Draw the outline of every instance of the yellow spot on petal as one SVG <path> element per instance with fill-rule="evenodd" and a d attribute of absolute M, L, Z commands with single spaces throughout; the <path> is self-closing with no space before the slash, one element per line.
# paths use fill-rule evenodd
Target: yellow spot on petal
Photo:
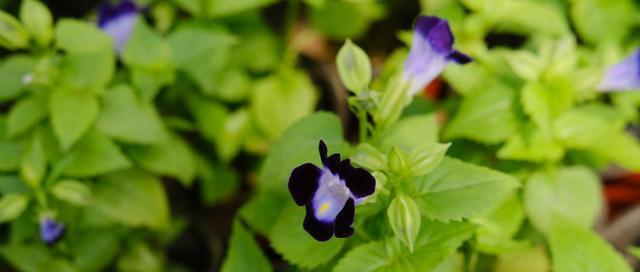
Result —
<path fill-rule="evenodd" d="M 318 212 L 321 214 L 325 213 L 329 208 L 330 206 L 328 202 L 323 203 L 320 207 L 319 206 Z"/>

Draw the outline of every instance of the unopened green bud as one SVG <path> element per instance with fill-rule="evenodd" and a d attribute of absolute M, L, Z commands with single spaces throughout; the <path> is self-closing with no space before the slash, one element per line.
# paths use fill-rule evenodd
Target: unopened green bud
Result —
<path fill-rule="evenodd" d="M 358 94 L 360 92 L 366 89 L 370 83 L 372 76 L 370 60 L 365 52 L 359 47 L 349 40 L 348 39 L 338 52 L 336 61 L 339 75 L 345 87 L 354 93 Z"/>

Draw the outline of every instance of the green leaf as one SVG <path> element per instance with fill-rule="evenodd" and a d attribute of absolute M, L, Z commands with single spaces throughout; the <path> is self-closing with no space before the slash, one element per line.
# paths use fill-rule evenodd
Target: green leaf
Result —
<path fill-rule="evenodd" d="M 0 139 L 0 172 L 9 172 L 19 170 L 24 150 L 23 144 L 17 142 L 5 140 Z"/>
<path fill-rule="evenodd" d="M 25 77 L 31 73 L 34 68 L 36 63 L 35 60 L 28 56 L 16 54 L 5 58 L 0 65 L 0 82 L 3 82 L 0 85 L 0 102 L 3 102 L 19 96 L 25 91 L 26 87 L 23 81 Z"/>
<path fill-rule="evenodd" d="M 144 226 L 155 230 L 166 229 L 169 223 L 169 210 L 167 197 L 161 182 L 153 176 L 136 171 L 122 171 L 105 176 L 92 186 L 93 198 L 87 210 L 95 210 L 116 221 L 130 227 L 137 227 Z"/>
<path fill-rule="evenodd" d="M 453 252 L 455 253 L 451 254 L 447 257 L 435 267 L 432 271 L 433 272 L 463 272 L 465 268 L 465 262 L 463 254 L 459 252 Z"/>
<path fill-rule="evenodd" d="M 632 26 L 636 23 L 634 2 L 626 0 L 611 1 L 603 0 L 572 0 L 570 12 L 571 18 L 579 35 L 587 42 L 594 45 L 609 43 L 615 44 L 623 40 L 631 31 Z"/>
<path fill-rule="evenodd" d="M 341 79 L 346 88 L 357 94 L 366 89 L 370 85 L 372 74 L 370 61 L 366 53 L 359 47 L 348 39 L 340 49 L 336 58 L 336 65 Z"/>
<path fill-rule="evenodd" d="M 2 254 L 7 262 L 21 271 L 28 272 L 39 272 L 43 271 L 56 272 L 71 272 L 76 271 L 72 265 L 69 262 L 62 258 L 54 255 L 54 251 L 49 249 L 42 244 L 11 244 L 0 247 L 0 254 Z"/>
<path fill-rule="evenodd" d="M 513 189 L 519 186 L 518 181 L 511 176 L 486 168 L 459 161 L 455 159 L 445 158 L 435 170 L 429 174 L 415 179 L 417 190 L 417 203 L 423 213 L 427 218 L 445 221 L 454 220 L 459 220 L 482 214 L 503 201 Z"/>
<path fill-rule="evenodd" d="M 446 138 L 466 138 L 480 142 L 492 144 L 501 142 L 505 140 L 512 134 L 516 127 L 516 118 L 513 106 L 514 95 L 512 91 L 506 87 L 498 84 L 494 84 L 491 86 L 487 86 L 483 89 L 477 90 L 467 95 L 464 99 L 458 111 L 446 128 L 444 134 Z"/>
<path fill-rule="evenodd" d="M 221 159 L 228 162 L 236 156 L 245 140 L 248 127 L 250 124 L 250 116 L 246 109 L 240 108 L 228 116 L 223 124 L 223 127 L 220 135 L 215 140 L 218 154 Z"/>
<path fill-rule="evenodd" d="M 503 1 L 496 5 L 494 9 L 487 10 L 491 17 L 497 21 L 497 29 L 502 30 L 506 30 L 528 35 L 532 32 L 537 32 L 559 36 L 569 31 L 569 26 L 562 9 L 550 2 L 543 2 L 532 0 L 525 1 Z"/>
<path fill-rule="evenodd" d="M 525 208 L 533 225 L 539 230 L 547 233 L 555 225 L 560 224 L 556 221 L 557 217 L 568 221 L 577 226 L 588 228 L 593 225 L 601 209 L 602 199 L 599 179 L 595 174 L 588 169 L 583 167 L 575 166 L 568 168 L 563 168 L 555 172 L 538 171 L 530 176 L 526 183 L 524 200 Z"/>
<path fill-rule="evenodd" d="M 127 66 L 143 68 L 147 70 L 156 71 L 163 71 L 171 68 L 171 49 L 168 43 L 157 33 L 146 24 L 144 20 L 138 19 L 133 29 L 130 37 L 123 49 L 121 53 L 121 59 Z"/>
<path fill-rule="evenodd" d="M 135 162 L 148 171 L 162 175 L 166 175 L 177 178 L 183 185 L 188 186 L 192 183 L 196 170 L 196 164 L 193 152 L 188 144 L 178 136 L 172 135 L 165 140 L 157 144 L 144 146 L 131 146 L 127 148 L 126 152 Z"/>
<path fill-rule="evenodd" d="M 21 215 L 23 211 L 27 208 L 29 198 L 23 194 L 11 193 L 5 195 L 0 198 L 0 223 L 9 222 L 7 221 L 12 221 Z"/>
<path fill-rule="evenodd" d="M 631 246 L 627 248 L 628 253 L 634 256 L 635 258 L 640 259 L 640 249 L 639 247 Z"/>
<path fill-rule="evenodd" d="M 119 256 L 117 267 L 117 271 L 128 272 L 148 271 L 153 272 L 158 272 L 163 271 L 163 261 L 158 252 L 156 252 L 147 245 L 142 242 L 137 242 L 127 248 L 125 252 Z"/>
<path fill-rule="evenodd" d="M 79 235 L 69 236 L 71 251 L 73 252 L 74 260 L 74 264 L 79 271 L 101 271 L 107 269 L 108 265 L 112 262 L 119 250 L 119 238 L 116 232 L 106 229 L 93 229 L 80 233 Z"/>
<path fill-rule="evenodd" d="M 357 165 L 365 168 L 371 171 L 379 171 L 383 170 L 387 168 L 387 158 L 375 147 L 367 143 L 360 143 L 355 149 L 350 157 L 351 162 Z"/>
<path fill-rule="evenodd" d="M 41 2 L 34 0 L 26 0 L 22 2 L 20 10 L 20 18 L 26 28 L 38 44 L 43 47 L 48 45 L 53 37 L 53 19 L 51 14 L 47 7 Z"/>
<path fill-rule="evenodd" d="M 97 120 L 97 128 L 108 136 L 127 143 L 138 144 L 149 144 L 160 143 L 167 137 L 167 133 L 161 119 L 153 105 L 139 100 L 132 89 L 126 85 L 119 85 L 110 89 L 105 95 L 102 100 L 102 109 Z"/>
<path fill-rule="evenodd" d="M 389 205 L 387 212 L 388 220 L 395 235 L 412 253 L 414 250 L 415 242 L 421 226 L 421 216 L 420 211 L 415 201 L 411 198 L 405 195 L 400 194 L 393 199 Z"/>
<path fill-rule="evenodd" d="M 239 210 L 239 214 L 248 224 L 253 230 L 263 235 L 267 235 L 278 218 L 281 210 L 285 206 L 285 202 L 291 200 L 268 192 L 260 192 L 255 195 Z"/>
<path fill-rule="evenodd" d="M 449 223 L 444 223 L 437 221 L 427 221 L 423 223 L 416 241 L 416 247 L 413 253 L 408 252 L 396 239 L 387 239 L 383 241 L 371 242 L 357 247 L 348 252 L 338 263 L 332 271 L 336 272 L 359 271 L 365 272 L 370 271 L 430 271 L 448 256 L 454 252 L 462 243 L 471 236 L 474 229 L 472 224 L 455 222 Z"/>
<path fill-rule="evenodd" d="M 188 97 L 188 105 L 191 113 L 196 122 L 197 127 L 202 136 L 211 142 L 216 142 L 223 133 L 226 121 L 228 117 L 228 109 L 223 105 L 217 102 L 198 96 L 194 95 Z"/>
<path fill-rule="evenodd" d="M 208 0 L 205 1 L 207 9 L 208 15 L 214 17 L 219 17 L 231 15 L 246 11 L 263 7 L 277 2 L 277 0 L 251 0 L 237 1 L 215 0 Z"/>
<path fill-rule="evenodd" d="M 231 168 L 212 164 L 214 163 L 208 161 L 203 158 L 198 158 L 197 163 L 198 169 L 197 173 L 200 181 L 200 194 L 202 201 L 210 205 L 212 205 L 232 196 L 236 191 L 239 184 L 239 178 L 237 173 Z"/>
<path fill-rule="evenodd" d="M 635 138 L 624 131 L 624 118 L 612 108 L 599 105 L 585 105 L 568 111 L 557 119 L 554 125 L 554 131 L 558 138 L 566 145 L 573 148 L 591 151 L 617 163 L 624 167 L 634 170 L 640 169 L 640 144 Z"/>
<path fill-rule="evenodd" d="M 93 130 L 85 135 L 68 153 L 71 158 L 69 165 L 64 169 L 63 174 L 68 176 L 77 177 L 91 177 L 130 167 L 132 165 L 127 158 L 121 151 L 117 145 L 103 134 Z"/>
<path fill-rule="evenodd" d="M 493 254 L 511 252 L 523 245 L 515 241 L 513 237 L 520 228 L 525 218 L 525 214 L 522 202 L 519 198 L 517 193 L 514 193 L 493 209 L 482 215 L 471 219 L 471 221 L 479 227 L 476 232 L 477 246 L 480 252 Z"/>
<path fill-rule="evenodd" d="M 312 238 L 302 227 L 305 211 L 303 207 L 297 207 L 291 201 L 280 213 L 269 234 L 269 238 L 274 249 L 279 253 L 288 261 L 303 268 L 314 268 L 326 263 L 339 253 L 344 244 L 345 239 L 334 239 L 324 242 L 319 242 Z"/>
<path fill-rule="evenodd" d="M 20 174 L 22 179 L 32 188 L 36 188 L 40 187 L 41 182 L 45 176 L 47 169 L 47 160 L 44 149 L 43 145 L 42 140 L 39 134 L 34 134 L 28 149 L 26 151 L 23 156 L 20 167 Z"/>
<path fill-rule="evenodd" d="M 284 132 L 282 136 L 272 145 L 270 151 L 265 160 L 259 179 L 259 189 L 280 193 L 284 195 L 288 194 L 287 189 L 288 178 L 292 170 L 299 165 L 310 162 L 320 165 L 320 156 L 318 152 L 319 141 L 322 140 L 327 144 L 330 154 L 339 153 L 344 150 L 347 146 L 342 136 L 342 128 L 339 120 L 337 116 L 331 113 L 319 112 L 304 118 L 297 122 Z"/>
<path fill-rule="evenodd" d="M 190 26 L 184 26 L 173 32 L 169 37 L 169 42 L 172 54 L 172 59 L 179 70 L 185 72 L 202 90 L 206 94 L 214 94 L 216 90 L 221 88 L 221 82 L 226 74 L 225 67 L 228 61 L 231 47 L 235 41 L 234 37 L 225 30 Z"/>
<path fill-rule="evenodd" d="M 226 257 L 222 265 L 221 270 L 223 272 L 253 272 L 272 271 L 271 265 L 269 261 L 263 253 L 251 234 L 244 228 L 240 222 L 236 220 L 233 224 L 233 228 Z"/>
<path fill-rule="evenodd" d="M 565 272 L 582 271 L 586 272 L 607 271 L 613 271 L 628 272 L 632 271 L 622 256 L 613 249 L 609 244 L 596 234 L 591 231 L 580 226 L 575 226 L 567 222 L 555 226 L 550 230 L 549 239 L 552 261 L 553 259 L 552 271 L 559 272 Z"/>
<path fill-rule="evenodd" d="M 62 59 L 61 64 L 65 78 L 72 87 L 73 85 L 73 90 L 81 91 L 87 93 L 102 93 L 106 85 L 111 82 L 115 72 L 116 64 L 115 54 L 111 48 L 107 48 L 96 52 L 77 54 L 67 54 Z"/>
<path fill-rule="evenodd" d="M 283 70 L 277 74 L 258 81 L 255 85 L 250 98 L 250 109 L 252 117 L 260 131 L 264 133 L 269 139 L 273 140 L 280 136 L 284 130 L 296 121 L 305 116 L 313 112 L 317 100 L 315 87 L 306 74 L 300 72 L 295 70 Z"/>
<path fill-rule="evenodd" d="M 508 138 L 504 145 L 498 150 L 498 158 L 503 159 L 522 160 L 538 162 L 553 161 L 557 161 L 561 159 L 565 152 L 563 147 L 560 142 L 556 140 L 553 136 L 541 130 L 532 124 L 526 126 L 522 126 L 520 130 L 516 132 Z"/>
<path fill-rule="evenodd" d="M 426 115 L 419 115 L 406 117 L 401 119 L 383 132 L 378 139 L 380 151 L 384 153 L 390 151 L 392 147 L 396 146 L 406 152 L 410 152 L 419 146 L 430 143 L 437 143 L 439 130 L 435 114 L 430 114 Z"/>
<path fill-rule="evenodd" d="M 79 54 L 93 53 L 99 51 L 112 50 L 113 46 L 111 37 L 101 31 L 93 24 L 79 20 L 73 19 L 62 19 L 56 24 L 55 37 L 57 47 L 70 53 Z"/>
<path fill-rule="evenodd" d="M 329 37 L 335 39 L 355 38 L 363 34 L 368 28 L 371 22 L 383 16 L 383 8 L 375 2 L 371 2 L 336 0 L 332 0 L 325 3 L 322 7 L 310 9 L 309 18 L 312 28 L 318 30 Z"/>
<path fill-rule="evenodd" d="M 50 101 L 50 108 L 51 120 L 54 132 L 58 139 L 63 149 L 68 149 L 76 143 L 93 125 L 97 117 L 99 109 L 98 101 L 96 97 L 89 94 L 70 92 L 62 89 L 58 89 L 51 94 Z"/>
<path fill-rule="evenodd" d="M 541 246 L 518 250 L 513 250 L 500 254 L 494 266 L 494 272 L 500 272 L 524 271 L 535 272 L 546 272 L 550 271 L 549 259 L 545 250 L 542 246 Z"/>
<path fill-rule="evenodd" d="M 20 23 L 17 19 L 8 13 L 3 10 L 0 10 L 0 46 L 10 50 L 14 50 L 18 49 L 27 48 L 29 44 L 29 34 L 25 28 Z"/>
<path fill-rule="evenodd" d="M 74 180 L 62 180 L 58 182 L 50 189 L 53 196 L 54 196 L 58 199 L 77 206 L 83 206 L 90 202 L 91 194 L 90 188 L 86 185 L 78 181 Z"/>
<path fill-rule="evenodd" d="M 47 96 L 37 95 L 32 95 L 18 101 L 11 109 L 8 115 L 7 126 L 7 133 L 8 137 L 13 138 L 26 132 L 33 128 L 47 116 L 49 112 L 48 105 L 49 107 Z"/>

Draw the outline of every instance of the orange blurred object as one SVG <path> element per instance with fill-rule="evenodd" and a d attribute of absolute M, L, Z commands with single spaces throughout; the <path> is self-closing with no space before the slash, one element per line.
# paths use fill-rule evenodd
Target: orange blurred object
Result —
<path fill-rule="evenodd" d="M 431 83 L 427 85 L 423 91 L 423 96 L 428 99 L 434 101 L 438 99 L 442 91 L 443 85 L 443 81 L 439 78 L 435 78 Z"/>

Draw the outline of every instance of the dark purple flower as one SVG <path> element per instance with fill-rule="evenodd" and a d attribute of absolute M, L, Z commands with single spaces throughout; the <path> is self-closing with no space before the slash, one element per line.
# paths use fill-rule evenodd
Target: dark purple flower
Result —
<path fill-rule="evenodd" d="M 615 91 L 636 89 L 640 89 L 640 48 L 627 58 L 611 67 L 606 71 L 603 79 L 597 88 L 601 91 Z"/>
<path fill-rule="evenodd" d="M 65 225 L 61 223 L 55 221 L 49 217 L 44 217 L 40 222 L 40 232 L 41 240 L 45 242 L 46 244 L 50 245 L 54 244 L 61 239 L 64 234 L 65 230 Z"/>
<path fill-rule="evenodd" d="M 354 220 L 355 212 L 355 205 L 360 203 L 375 191 L 375 178 L 364 169 L 351 166 L 349 158 L 341 161 L 339 153 L 327 157 L 327 147 L 324 142 L 320 140 L 319 147 L 320 155 L 323 165 L 322 169 L 310 163 L 299 166 L 292 171 L 288 184 L 289 190 L 296 204 L 300 206 L 306 205 L 306 214 L 303 225 L 305 230 L 314 238 L 319 241 L 328 241 L 335 233 L 336 237 L 344 238 L 352 235 L 354 231 L 351 226 Z"/>
<path fill-rule="evenodd" d="M 409 94 L 413 95 L 421 90 L 443 71 L 450 60 L 460 64 L 464 64 L 473 60 L 468 56 L 453 49 L 454 39 L 447 21 L 438 17 L 426 16 L 419 16 L 416 23 L 410 52 L 404 64 L 404 79 L 410 82 L 410 89 Z"/>
<path fill-rule="evenodd" d="M 128 40 L 138 19 L 141 9 L 135 5 L 135 3 L 131 0 L 123 0 L 118 3 L 113 5 L 106 2 L 101 5 L 99 9 L 98 20 L 98 26 L 105 32 L 113 38 L 115 42 L 116 51 L 120 52 Z"/>

